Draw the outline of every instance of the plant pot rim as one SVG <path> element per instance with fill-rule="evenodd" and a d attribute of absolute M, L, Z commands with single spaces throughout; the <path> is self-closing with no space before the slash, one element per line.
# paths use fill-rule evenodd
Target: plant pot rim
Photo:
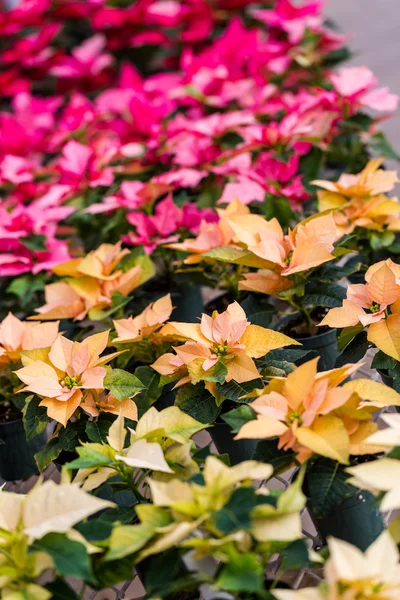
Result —
<path fill-rule="evenodd" d="M 23 419 L 22 417 L 20 418 L 14 419 L 6 421 L 4 421 L 0 420 L 0 427 L 3 425 L 9 425 L 17 423 L 23 423 Z"/>

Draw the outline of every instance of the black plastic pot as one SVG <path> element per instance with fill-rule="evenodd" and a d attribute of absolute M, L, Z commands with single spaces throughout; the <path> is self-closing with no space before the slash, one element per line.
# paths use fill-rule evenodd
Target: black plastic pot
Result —
<path fill-rule="evenodd" d="M 314 514 L 310 501 L 307 505 L 311 517 L 324 545 L 326 544 L 326 538 L 332 536 L 348 542 L 364 551 L 377 539 L 384 529 L 384 523 L 382 514 L 380 512 L 374 496 L 368 492 L 364 491 L 359 491 L 353 496 L 343 501 L 336 509 L 323 518 L 319 518 Z"/>
<path fill-rule="evenodd" d="M 12 421 L 0 423 L 0 477 L 6 481 L 13 481 L 26 480 L 33 475 L 38 474 L 38 469 L 34 457 L 35 454 L 43 448 L 46 442 L 46 434 L 42 433 L 27 441 L 22 419 L 17 419 Z"/>
<path fill-rule="evenodd" d="M 234 440 L 234 433 L 228 424 L 222 421 L 217 421 L 214 426 L 209 428 L 208 431 L 216 447 L 219 454 L 229 454 L 231 465 L 235 465 L 246 460 L 252 459 L 257 448 L 258 440 Z"/>
<path fill-rule="evenodd" d="M 296 341 L 300 342 L 305 350 L 314 351 L 315 354 L 321 356 L 318 365 L 318 371 L 324 371 L 334 368 L 339 352 L 337 346 L 337 329 L 330 329 L 322 334 L 301 338 L 296 338 Z M 302 364 L 310 359 L 307 355 L 295 364 Z"/>
<path fill-rule="evenodd" d="M 174 309 L 171 316 L 171 321 L 188 322 L 197 322 L 204 309 L 204 305 L 200 286 L 188 286 L 183 289 L 182 288 L 171 291 L 171 298 Z"/>
<path fill-rule="evenodd" d="M 365 284 L 365 273 L 363 272 L 355 272 L 348 276 L 347 278 L 350 282 L 352 284 Z"/>

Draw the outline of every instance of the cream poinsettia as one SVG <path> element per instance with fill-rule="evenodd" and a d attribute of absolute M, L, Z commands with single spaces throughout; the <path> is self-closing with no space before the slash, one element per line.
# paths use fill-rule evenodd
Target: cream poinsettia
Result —
<path fill-rule="evenodd" d="M 267 488 L 256 489 L 251 485 L 255 480 L 268 479 L 273 473 L 273 466 L 253 461 L 245 461 L 233 467 L 228 467 L 218 457 L 208 456 L 198 481 L 182 481 L 176 478 L 165 481 L 148 479 L 152 497 L 152 506 L 138 509 L 140 525 L 116 527 L 112 534 L 107 560 L 112 560 L 138 551 L 137 561 L 175 546 L 194 549 L 196 558 L 215 554 L 222 562 L 228 562 L 231 552 L 258 551 L 260 543 L 273 541 L 287 543 L 302 537 L 300 512 L 307 501 L 301 491 L 302 475 L 287 491 L 271 494 Z M 246 499 L 236 521 L 229 509 L 235 510 Z M 226 514 L 230 525 L 226 531 Z"/>
<path fill-rule="evenodd" d="M 24 351 L 49 347 L 55 340 L 58 334 L 59 321 L 48 323 L 33 323 L 21 321 L 10 312 L 7 316 L 0 324 L 0 364 L 6 364 L 19 361 L 21 356 L 21 352 Z"/>
<path fill-rule="evenodd" d="M 173 308 L 170 294 L 167 295 L 148 305 L 143 312 L 137 316 L 113 321 L 117 336 L 113 340 L 113 344 L 123 344 L 136 342 L 146 338 L 151 338 L 151 341 L 155 342 L 155 332 L 170 318 Z"/>
<path fill-rule="evenodd" d="M 51 533 L 65 534 L 73 540 L 87 544 L 73 528 L 77 523 L 106 508 L 116 506 L 111 502 L 100 499 L 86 493 L 75 484 L 63 483 L 58 485 L 50 480 L 43 483 L 38 482 L 32 490 L 26 495 L 0 490 L 0 569 L 1 597 L 11 599 L 28 598 L 47 600 L 52 596 L 47 590 L 39 585 L 39 577 L 44 571 L 54 568 L 52 558 L 43 551 L 39 551 L 32 546 L 33 542 Z"/>
<path fill-rule="evenodd" d="M 40 315 L 31 317 L 32 320 L 49 320 L 61 318 L 73 318 L 80 321 L 89 313 L 91 318 L 97 318 L 99 311 L 112 305 L 112 294 L 117 293 L 127 296 L 132 290 L 154 275 L 154 266 L 148 258 L 145 268 L 139 264 L 125 271 L 117 267 L 122 258 L 129 254 L 129 250 L 121 248 L 121 241 L 116 244 L 103 244 L 98 248 L 82 258 L 73 259 L 52 268 L 53 272 L 66 280 L 47 285 L 45 289 L 46 304 L 35 311 Z"/>
<path fill-rule="evenodd" d="M 298 367 L 285 378 L 274 377 L 263 391 L 257 389 L 258 398 L 250 404 L 257 414 L 257 419 L 249 421 L 243 425 L 235 439 L 258 439 L 279 437 L 279 447 L 285 450 L 294 449 L 298 462 L 304 462 L 315 453 L 345 464 L 348 463 L 350 454 L 359 455 L 382 451 L 381 446 L 366 445 L 365 440 L 377 430 L 377 425 L 372 422 L 372 414 L 375 410 L 391 404 L 400 405 L 400 394 L 380 383 L 365 379 L 358 379 L 339 385 L 353 373 L 359 365 L 350 365 L 324 372 L 317 372 L 318 359 L 314 359 Z"/>
<path fill-rule="evenodd" d="M 215 372 L 218 366 L 224 368 L 223 377 L 225 381 L 235 380 L 240 383 L 252 380 L 261 377 L 253 359 L 262 357 L 271 350 L 299 343 L 284 335 L 259 326 L 250 324 L 244 311 L 237 302 L 233 302 L 223 313 L 214 312 L 212 316 L 203 314 L 200 324 L 172 322 L 168 324 L 161 330 L 161 334 L 167 337 L 184 340 L 188 340 L 181 346 L 174 347 L 176 354 L 169 353 L 160 357 L 152 366 L 160 375 L 180 377 L 178 385 L 190 382 L 194 384 L 203 379 L 207 379 L 211 374 Z"/>
<path fill-rule="evenodd" d="M 275 589 L 273 593 L 277 600 L 397 600 L 400 596 L 400 575 L 399 552 L 395 543 L 388 532 L 384 532 L 364 553 L 354 546 L 344 541 L 332 538 L 328 539 L 330 557 L 324 568 L 325 579 L 318 588 L 307 588 L 294 591 Z"/>
<path fill-rule="evenodd" d="M 337 182 L 325 181 L 320 180 L 311 182 L 324 190 L 317 193 L 319 203 L 318 207 L 320 211 L 332 211 L 338 229 L 344 234 L 349 234 L 357 227 L 375 230 L 387 229 L 393 231 L 400 229 L 400 205 L 397 198 L 388 198 L 385 194 L 393 189 L 398 180 L 396 172 L 379 169 L 383 159 L 369 161 L 366 167 L 358 175 L 342 174 Z"/>
<path fill-rule="evenodd" d="M 343 302 L 342 307 L 331 309 L 319 325 L 340 328 L 352 327 L 360 324 L 368 329 L 368 340 L 388 356 L 400 361 L 400 266 L 389 259 L 372 265 L 367 271 L 365 275 L 366 284 L 356 284 L 348 286 L 347 297 Z"/>
<path fill-rule="evenodd" d="M 65 426 L 68 421 L 79 407 L 85 408 L 85 400 L 88 400 L 89 414 L 92 406 L 89 400 L 93 394 L 104 389 L 103 383 L 106 372 L 105 366 L 117 353 L 100 357 L 107 346 L 110 332 L 106 331 L 88 337 L 82 342 L 74 342 L 59 334 L 50 348 L 25 352 L 21 356 L 24 367 L 14 372 L 25 385 L 22 391 L 32 392 L 39 395 L 42 399 L 40 406 L 46 407 L 48 416 Z"/>
<path fill-rule="evenodd" d="M 121 463 L 132 469 L 123 469 L 125 476 L 133 480 L 137 477 L 137 472 L 151 471 L 156 474 L 171 475 L 177 474 L 184 478 L 188 478 L 199 471 L 197 463 L 192 459 L 191 454 L 192 445 L 191 437 L 209 425 L 198 422 L 174 405 L 159 412 L 155 407 L 151 407 L 139 420 L 135 432 L 130 428 L 130 438 L 129 443 L 126 447 L 127 432 L 122 414 L 115 420 L 109 430 L 107 438 L 108 444 L 86 443 L 77 449 L 80 458 L 70 464 L 70 468 L 78 468 L 82 460 L 87 464 L 92 463 L 90 467 L 80 468 L 73 483 L 79 483 L 85 491 L 89 491 L 98 487 L 110 478 L 121 472 Z"/>

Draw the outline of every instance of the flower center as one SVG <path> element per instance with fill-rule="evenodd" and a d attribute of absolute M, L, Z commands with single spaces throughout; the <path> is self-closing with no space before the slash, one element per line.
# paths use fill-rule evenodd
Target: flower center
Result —
<path fill-rule="evenodd" d="M 66 376 L 64 380 L 64 386 L 71 390 L 74 387 L 78 385 L 78 379 L 79 378 L 75 377 Z"/>
<path fill-rule="evenodd" d="M 290 423 L 295 423 L 293 422 L 298 421 L 298 425 L 301 426 L 302 422 L 300 413 L 296 411 L 294 411 L 289 415 L 288 419 Z"/>
<path fill-rule="evenodd" d="M 228 346 L 226 345 L 219 345 L 215 347 L 214 346 L 213 352 L 218 356 L 224 356 L 226 355 L 228 350 Z"/>
<path fill-rule="evenodd" d="M 293 252 L 291 252 L 285 257 L 284 261 L 287 266 L 289 266 L 292 259 Z"/>
<path fill-rule="evenodd" d="M 371 313 L 377 313 L 381 310 L 380 305 L 380 304 L 376 302 L 372 302 L 370 309 Z"/>

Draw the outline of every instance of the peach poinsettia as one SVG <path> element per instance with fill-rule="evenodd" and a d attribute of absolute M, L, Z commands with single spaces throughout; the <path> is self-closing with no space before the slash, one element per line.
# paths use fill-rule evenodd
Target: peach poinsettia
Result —
<path fill-rule="evenodd" d="M 224 381 L 234 380 L 241 383 L 261 377 L 253 359 L 262 357 L 270 350 L 299 343 L 282 334 L 256 325 L 249 324 L 244 311 L 237 302 L 233 302 L 226 310 L 219 314 L 216 310 L 211 317 L 203 313 L 200 323 L 187 323 L 171 322 L 163 327 L 160 334 L 179 340 L 187 340 L 183 345 L 174 347 L 176 354 L 168 353 L 160 357 L 152 366 L 160 375 L 181 377 L 177 385 L 182 385 L 189 382 L 195 383 L 213 374 L 218 364 L 222 364 L 226 369 Z"/>
<path fill-rule="evenodd" d="M 171 315 L 173 308 L 170 294 L 169 294 L 148 305 L 143 312 L 137 316 L 113 321 L 117 335 L 113 340 L 113 344 L 125 344 L 139 341 L 150 336 L 154 337 L 155 332 L 168 320 Z"/>
<path fill-rule="evenodd" d="M 21 321 L 10 312 L 7 316 L 0 324 L 0 365 L 19 361 L 22 351 L 32 350 L 38 348 L 45 348 L 50 346 L 55 340 L 58 334 L 59 322 L 45 323 L 33 323 Z"/>
<path fill-rule="evenodd" d="M 336 183 L 329 181 L 316 180 L 311 183 L 325 189 L 317 192 L 318 200 L 318 207 L 320 211 L 332 211 L 338 228 L 343 234 L 350 234 L 357 226 L 369 229 L 378 230 L 385 228 L 392 231 L 400 229 L 400 205 L 397 198 L 388 198 L 385 193 L 392 191 L 398 180 L 396 172 L 379 169 L 383 159 L 370 161 L 361 173 L 357 175 L 343 174 Z"/>
<path fill-rule="evenodd" d="M 305 588 L 294 591 L 282 590 L 278 588 L 274 589 L 274 596 L 278 600 L 397 600 L 400 596 L 400 555 L 396 544 L 389 532 L 385 531 L 364 552 L 345 541 L 333 538 L 328 538 L 329 559 L 325 565 L 324 570 L 325 578 L 318 587 Z"/>
<path fill-rule="evenodd" d="M 242 216 L 250 213 L 250 209 L 235 198 L 225 209 L 215 209 L 219 217 L 219 221 L 215 223 L 210 223 L 206 221 L 201 222 L 199 233 L 196 238 L 186 240 L 180 243 L 174 243 L 166 245 L 166 247 L 180 251 L 187 252 L 190 254 L 183 262 L 187 264 L 194 264 L 202 261 L 205 254 L 213 249 L 231 244 L 234 234 L 229 224 L 228 219 L 234 216 Z"/>
<path fill-rule="evenodd" d="M 42 398 L 40 405 L 46 407 L 48 416 L 65 426 L 68 421 L 79 407 L 85 408 L 85 400 L 91 408 L 90 395 L 100 392 L 104 389 L 103 383 L 106 372 L 105 366 L 117 353 L 100 357 L 107 346 L 110 332 L 106 331 L 88 337 L 83 342 L 73 342 L 61 335 L 58 336 L 50 348 L 25 352 L 21 356 L 23 367 L 14 372 L 25 385 L 21 391 L 31 392 L 38 395 Z"/>
<path fill-rule="evenodd" d="M 309 270 L 333 259 L 334 242 L 340 237 L 333 218 L 331 214 L 312 218 L 299 223 L 296 227 L 285 235 L 277 220 L 263 221 L 251 219 L 230 219 L 229 222 L 236 235 L 251 253 L 263 261 L 259 266 L 263 267 L 258 272 L 245 274 L 245 279 L 239 282 L 239 289 L 274 295 L 293 286 L 290 276 Z"/>
<path fill-rule="evenodd" d="M 388 405 L 400 405 L 400 394 L 380 383 L 364 379 L 358 379 L 339 385 L 357 369 L 360 365 L 350 365 L 324 372 L 317 372 L 318 357 L 298 367 L 285 378 L 274 377 L 263 391 L 257 391 L 258 398 L 250 404 L 257 414 L 257 419 L 244 424 L 235 439 L 258 439 L 279 437 L 279 448 L 295 450 L 297 461 L 303 462 L 311 457 L 314 453 L 347 464 L 350 454 L 357 455 L 368 454 L 381 451 L 382 447 L 373 447 L 364 441 L 377 430 L 377 425 L 371 421 L 373 411 Z"/>
<path fill-rule="evenodd" d="M 340 328 L 352 327 L 360 324 L 368 328 L 368 340 L 383 352 L 400 361 L 400 266 L 389 259 L 372 265 L 367 271 L 365 275 L 366 284 L 359 284 L 349 285 L 346 298 L 341 307 L 331 309 L 319 325 Z"/>
<path fill-rule="evenodd" d="M 118 264 L 125 255 L 129 254 L 129 250 L 121 248 L 121 241 L 116 244 L 104 244 L 84 257 L 71 260 L 53 267 L 53 272 L 57 275 L 62 277 L 66 280 L 45 286 L 45 294 L 46 304 L 35 311 L 40 314 L 30 318 L 33 320 L 50 320 L 60 318 L 73 318 L 81 321 L 90 311 L 92 319 L 96 317 L 96 311 L 110 306 L 112 302 L 112 294 L 117 292 L 126 296 L 154 273 L 145 273 L 140 265 L 134 266 L 125 272 L 117 268 Z"/>

